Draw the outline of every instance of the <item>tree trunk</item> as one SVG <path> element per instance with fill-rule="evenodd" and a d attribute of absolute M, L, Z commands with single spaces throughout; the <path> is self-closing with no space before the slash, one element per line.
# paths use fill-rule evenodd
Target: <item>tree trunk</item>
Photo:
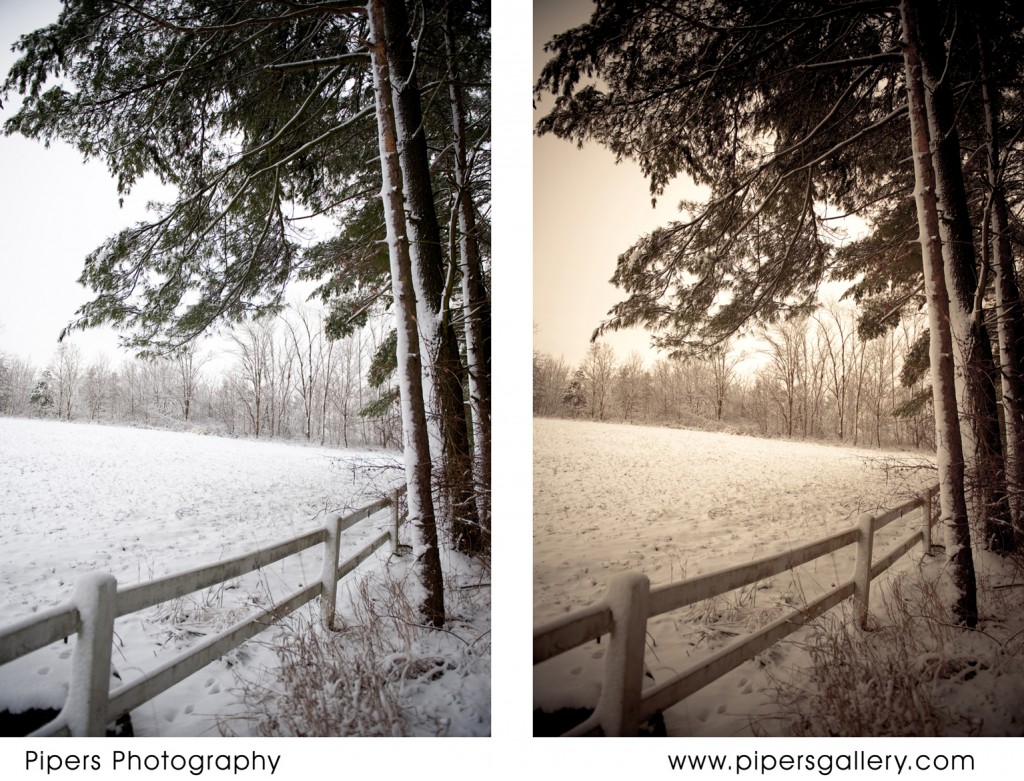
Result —
<path fill-rule="evenodd" d="M 946 546 L 951 566 L 951 583 L 955 591 L 954 616 L 958 622 L 973 627 L 978 619 L 975 578 L 964 489 L 964 460 L 956 402 L 949 306 L 939 238 L 939 224 L 935 198 L 935 178 L 932 164 L 919 50 L 920 34 L 915 0 L 902 0 L 903 48 L 915 176 L 915 193 L 930 332 L 930 354 L 940 492 L 940 513 L 946 532 Z"/>
<path fill-rule="evenodd" d="M 1014 529 L 1011 534 L 1005 527 L 992 530 L 991 544 L 994 550 L 1003 553 L 1019 550 L 1024 543 L 1024 420 L 1024 379 L 1022 365 L 1024 341 L 1024 314 L 1008 232 L 1008 217 L 1000 165 L 1001 147 L 999 135 L 1000 99 L 989 69 L 990 48 L 984 20 L 976 19 L 985 125 L 985 134 L 987 138 L 986 171 L 989 190 L 989 228 L 991 243 L 991 262 L 996 303 L 997 331 L 1000 356 L 999 369 L 1006 435 L 1005 453 L 1007 484 L 1010 495 Z"/>
<path fill-rule="evenodd" d="M 991 530 L 1013 530 L 1007 491 L 1002 443 L 999 435 L 995 386 L 995 368 L 991 347 L 981 308 L 977 262 L 963 176 L 959 139 L 955 124 L 956 112 L 946 70 L 946 51 L 935 25 L 934 13 L 920 17 L 920 47 L 926 111 L 928 116 L 939 225 L 950 304 L 950 315 L 963 390 L 962 408 L 967 414 L 967 430 L 962 433 L 973 443 L 969 485 L 972 489 L 974 518 L 988 540 Z"/>
<path fill-rule="evenodd" d="M 422 350 L 431 358 L 426 365 L 427 396 L 437 415 L 439 441 L 433 451 L 442 458 L 441 488 L 448 499 L 448 513 L 452 520 L 451 529 L 456 541 L 462 539 L 461 529 L 479 526 L 473 488 L 472 464 L 464 399 L 463 370 L 456 333 L 448 313 L 454 268 L 446 275 L 432 186 L 423 117 L 415 68 L 416 60 L 409 38 L 405 6 L 403 0 L 383 0 L 383 20 L 388 41 L 388 64 L 395 81 L 395 116 L 397 132 L 402 139 L 399 149 L 405 203 Z"/>
<path fill-rule="evenodd" d="M 421 610 L 427 622 L 438 628 L 444 624 L 443 582 L 438 549 L 431 480 L 431 462 L 422 381 L 422 370 L 416 319 L 416 298 L 402 196 L 402 173 L 398 159 L 399 138 L 396 127 L 387 54 L 389 41 L 385 33 L 383 0 L 369 0 L 368 9 L 371 42 L 369 48 L 373 73 L 382 177 L 382 196 L 387 230 L 398 343 L 398 371 L 403 424 L 409 519 L 420 533 L 420 553 L 421 578 L 426 594 Z"/>
<path fill-rule="evenodd" d="M 486 290 L 483 282 L 473 203 L 470 190 L 470 172 L 467 157 L 466 121 L 452 29 L 452 9 L 450 5 L 446 10 L 445 39 L 455 152 L 455 179 L 462 278 L 462 290 L 470 407 L 473 425 L 473 474 L 479 533 L 474 536 L 474 527 L 465 524 L 455 541 L 464 540 L 470 552 L 489 549 L 490 511 L 491 418 L 489 356 L 485 328 L 490 318 Z"/>

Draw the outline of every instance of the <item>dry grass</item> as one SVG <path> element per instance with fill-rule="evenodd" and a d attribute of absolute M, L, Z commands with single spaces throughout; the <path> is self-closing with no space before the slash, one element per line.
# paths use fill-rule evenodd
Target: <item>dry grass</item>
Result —
<path fill-rule="evenodd" d="M 256 733 L 265 736 L 403 736 L 409 733 L 397 694 L 382 670 L 376 657 L 367 654 L 359 636 L 354 638 L 325 632 L 314 621 L 293 628 L 280 638 L 276 651 L 280 665 L 273 688 L 251 689 L 246 692 L 250 710 L 256 714 Z"/>
<path fill-rule="evenodd" d="M 759 630 L 779 617 L 783 611 L 785 602 L 780 603 L 779 598 L 767 599 L 762 593 L 773 590 L 774 580 L 768 579 L 694 604 L 685 611 L 685 621 L 693 626 L 699 641 L 708 640 L 714 642 Z"/>
<path fill-rule="evenodd" d="M 790 734 L 801 736 L 938 736 L 950 734 L 975 734 L 978 726 L 943 705 L 940 688 L 953 679 L 968 680 L 986 667 L 977 657 L 955 654 L 955 635 L 959 630 L 953 626 L 933 583 L 897 577 L 881 587 L 881 616 L 874 616 L 867 632 L 857 628 L 852 606 L 847 603 L 841 611 L 827 615 L 815 624 L 808 640 L 799 644 L 810 658 L 810 668 L 787 681 L 775 680 L 781 718 Z"/>
<path fill-rule="evenodd" d="M 328 631 L 311 610 L 288 621 L 273 643 L 279 666 L 259 681 L 240 677 L 239 686 L 252 733 L 263 736 L 386 736 L 397 737 L 411 734 L 400 699 L 402 680 L 418 673 L 428 677 L 444 671 L 444 659 L 421 660 L 411 650 L 421 629 L 416 622 L 416 611 L 407 598 L 402 583 L 387 576 L 362 578 L 353 589 L 350 612 L 335 619 L 335 631 Z M 231 725 L 221 724 L 222 732 L 232 733 Z"/>
<path fill-rule="evenodd" d="M 289 620 L 272 643 L 279 664 L 272 670 L 265 670 L 258 681 L 239 673 L 238 684 L 250 733 L 265 736 L 403 736 L 413 734 L 445 734 L 449 727 L 443 716 L 411 711 L 405 697 L 460 667 L 468 668 L 472 660 L 488 653 L 489 634 L 469 640 L 460 636 L 457 616 L 442 633 L 460 638 L 461 653 L 438 652 L 435 629 L 423 625 L 415 605 L 417 585 L 384 573 L 363 577 L 348 587 L 348 607 L 335 618 L 335 631 L 328 631 L 311 611 Z M 450 612 L 471 608 L 474 595 L 487 583 L 464 583 L 461 588 L 450 582 Z M 230 723 L 220 724 L 222 733 L 236 734 Z"/>
<path fill-rule="evenodd" d="M 225 592 L 240 589 L 240 583 L 238 579 L 219 584 L 198 592 L 171 599 L 159 604 L 144 621 L 155 629 L 155 636 L 161 646 L 170 645 L 188 647 L 195 638 L 218 632 L 236 623 L 257 610 L 262 610 L 274 600 L 268 596 L 269 588 L 261 572 L 259 578 L 252 589 L 246 591 L 244 597 L 225 600 Z"/>

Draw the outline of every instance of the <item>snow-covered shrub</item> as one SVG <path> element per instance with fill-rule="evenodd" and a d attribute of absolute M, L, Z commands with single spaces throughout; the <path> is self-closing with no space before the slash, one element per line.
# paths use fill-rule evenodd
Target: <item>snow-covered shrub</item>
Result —
<path fill-rule="evenodd" d="M 977 667 L 977 658 L 955 658 L 952 640 L 956 630 L 933 585 L 926 581 L 910 583 L 908 578 L 896 577 L 881 586 L 880 601 L 883 615 L 873 614 L 868 631 L 857 629 L 854 606 L 850 603 L 818 620 L 803 647 L 810 659 L 810 667 L 791 680 L 778 682 L 780 716 L 789 723 L 789 733 L 800 736 L 939 736 L 951 734 L 975 734 L 978 725 L 947 707 L 938 689 L 942 680 Z"/>
<path fill-rule="evenodd" d="M 253 734 L 272 736 L 391 736 L 489 733 L 489 700 L 481 693 L 489 690 L 489 633 L 473 623 L 484 615 L 471 595 L 484 591 L 483 583 L 449 582 L 448 621 L 443 631 L 424 626 L 416 607 L 421 594 L 406 560 L 392 567 L 405 573 L 397 578 L 392 570 L 370 574 L 345 586 L 347 607 L 338 611 L 334 631 L 328 631 L 311 610 L 289 620 L 272 644 L 280 666 L 259 680 L 239 679 Z M 221 728 L 231 733 L 230 723 Z"/>
<path fill-rule="evenodd" d="M 395 684 L 381 658 L 374 628 L 345 626 L 340 632 L 330 632 L 310 613 L 289 621 L 274 643 L 279 666 L 269 678 L 258 680 L 242 680 L 241 687 L 254 734 L 266 736 L 330 737 L 335 736 L 406 736 L 409 731 Z M 230 733 L 230 724 L 223 727 Z"/>

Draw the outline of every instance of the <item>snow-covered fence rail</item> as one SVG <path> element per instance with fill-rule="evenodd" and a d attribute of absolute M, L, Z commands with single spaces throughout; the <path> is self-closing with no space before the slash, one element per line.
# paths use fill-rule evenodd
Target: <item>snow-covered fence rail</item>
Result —
<path fill-rule="evenodd" d="M 301 606 L 319 596 L 325 623 L 333 625 L 338 581 L 346 576 L 389 540 L 394 550 L 404 517 L 400 512 L 400 499 L 407 489 L 404 485 L 390 495 L 345 516 L 331 515 L 323 527 L 262 549 L 199 568 L 118 590 L 113 575 L 93 572 L 79 580 L 70 601 L 0 629 L 0 665 L 76 633 L 78 637 L 72 661 L 68 698 L 58 716 L 32 733 L 31 737 L 56 735 L 103 736 L 108 725 L 266 629 Z M 139 678 L 110 691 L 111 652 L 115 619 L 232 579 L 319 545 L 324 544 L 323 568 L 319 581 L 297 590 L 260 613 L 247 618 L 206 639 Z M 359 522 L 391 507 L 392 524 L 339 564 L 341 533 Z"/>
<path fill-rule="evenodd" d="M 653 588 L 645 574 L 626 573 L 613 578 L 603 601 L 547 623 L 534 629 L 533 660 L 534 665 L 610 633 L 600 699 L 592 715 L 565 735 L 635 735 L 640 723 L 689 696 L 850 597 L 854 596 L 861 625 L 867 618 L 870 583 L 920 541 L 927 552 L 931 544 L 932 503 L 940 488 L 937 484 L 910 501 L 875 516 L 864 514 L 855 526 L 827 537 L 755 562 Z M 725 647 L 671 679 L 643 691 L 646 626 L 648 619 L 743 587 L 807 563 L 854 543 L 858 544 L 854 576 L 799 610 L 783 617 Z M 874 532 L 918 508 L 923 508 L 921 528 L 900 541 L 881 559 L 872 563 Z"/>

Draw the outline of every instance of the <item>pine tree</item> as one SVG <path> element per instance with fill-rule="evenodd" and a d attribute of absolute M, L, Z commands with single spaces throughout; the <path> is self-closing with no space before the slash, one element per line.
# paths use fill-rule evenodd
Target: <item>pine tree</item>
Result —
<path fill-rule="evenodd" d="M 950 297 L 943 268 L 935 178 L 931 157 L 933 152 L 931 134 L 936 126 L 929 123 L 925 101 L 925 90 L 921 70 L 919 13 L 915 0 L 902 0 L 901 6 L 904 34 L 904 55 L 916 183 L 915 196 L 920 228 L 919 236 L 928 302 L 933 399 L 935 409 L 940 481 L 940 515 L 947 531 L 947 553 L 954 564 L 952 581 L 956 589 L 954 609 L 958 622 L 974 627 L 978 617 L 975 579 L 964 489 L 964 460 L 954 386 L 953 335 L 950 320 Z"/>
<path fill-rule="evenodd" d="M 577 370 L 565 389 L 562 399 L 562 404 L 569 409 L 570 415 L 574 418 L 578 417 L 581 411 L 586 408 L 588 402 L 584 387 L 586 380 L 585 376 L 582 370 Z"/>
<path fill-rule="evenodd" d="M 54 408 L 55 404 L 52 388 L 53 380 L 49 370 L 45 370 L 33 389 L 29 398 L 30 403 L 35 407 L 38 415 L 49 415 Z"/>

